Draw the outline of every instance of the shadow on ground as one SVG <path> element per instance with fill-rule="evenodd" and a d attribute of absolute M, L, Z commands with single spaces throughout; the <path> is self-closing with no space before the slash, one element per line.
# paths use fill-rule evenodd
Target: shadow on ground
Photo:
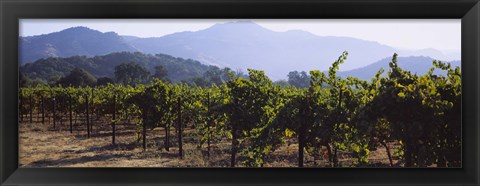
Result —
<path fill-rule="evenodd" d="M 132 155 L 109 154 L 111 155 L 100 155 L 90 156 L 75 158 L 62 159 L 54 160 L 49 159 L 37 161 L 31 163 L 25 166 L 37 167 L 54 166 L 56 167 L 59 166 L 65 166 L 79 164 L 96 161 L 108 161 L 109 159 L 118 158 L 130 158 Z"/>

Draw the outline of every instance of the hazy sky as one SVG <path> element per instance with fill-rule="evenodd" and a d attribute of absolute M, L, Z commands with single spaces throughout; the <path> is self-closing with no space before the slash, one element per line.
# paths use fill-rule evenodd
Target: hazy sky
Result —
<path fill-rule="evenodd" d="M 405 49 L 415 49 L 432 48 L 446 52 L 450 50 L 460 51 L 461 47 L 461 19 L 455 19 L 430 20 L 424 19 L 374 19 L 370 20 L 366 19 L 287 19 L 255 19 L 251 20 L 264 27 L 275 31 L 300 30 L 307 31 L 320 36 L 345 36 L 374 41 L 394 47 Z M 182 31 L 195 31 L 207 28 L 216 23 L 223 23 L 231 21 L 239 21 L 236 19 L 22 19 L 20 22 L 20 36 L 28 36 L 44 34 L 60 31 L 67 28 L 78 26 L 85 26 L 103 32 L 108 32 L 113 31 L 121 35 L 129 35 L 143 37 L 159 37 L 164 35 Z"/>

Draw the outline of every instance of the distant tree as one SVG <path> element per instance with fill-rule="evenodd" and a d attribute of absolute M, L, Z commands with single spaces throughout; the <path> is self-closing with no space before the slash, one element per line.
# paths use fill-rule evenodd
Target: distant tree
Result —
<path fill-rule="evenodd" d="M 293 72 L 289 72 L 288 77 L 288 83 L 293 86 L 300 88 L 305 88 L 310 86 L 309 81 L 310 83 L 310 76 L 304 71 L 300 72 L 296 71 L 291 71 Z"/>
<path fill-rule="evenodd" d="M 249 79 L 249 76 L 242 71 L 241 69 L 237 69 L 234 73 L 233 71 L 234 76 L 239 78 L 241 77 L 247 79 Z"/>
<path fill-rule="evenodd" d="M 203 87 L 211 87 L 213 84 L 220 85 L 230 80 L 230 74 L 233 73 L 230 68 L 226 67 L 227 68 L 220 69 L 219 67 L 213 66 L 209 66 L 208 70 L 204 72 L 202 76 L 200 77 L 195 77 L 190 79 L 188 84 L 192 85 L 193 84 Z"/>
<path fill-rule="evenodd" d="M 32 80 L 23 73 L 20 70 L 19 75 L 19 83 L 20 87 L 27 87 L 31 86 L 32 82 Z"/>
<path fill-rule="evenodd" d="M 62 77 L 61 75 L 56 75 L 58 74 L 50 76 L 47 80 L 47 84 L 51 86 L 55 86 Z"/>
<path fill-rule="evenodd" d="M 230 81 L 231 77 L 230 74 L 233 73 L 234 73 L 230 68 L 226 67 L 223 69 L 222 70 L 222 78 L 224 82 Z"/>
<path fill-rule="evenodd" d="M 96 81 L 97 81 L 95 77 L 88 72 L 83 69 L 79 68 L 76 68 L 72 70 L 68 76 L 61 78 L 57 81 L 57 83 L 65 87 L 71 86 L 78 87 L 92 86 L 95 85 Z"/>
<path fill-rule="evenodd" d="M 209 86 L 211 86 L 213 84 L 219 85 L 230 80 L 230 78 L 229 74 L 231 71 L 231 69 L 227 67 L 223 69 L 221 69 L 218 67 L 214 66 L 210 66 L 208 70 L 204 73 L 204 79 L 205 79 L 209 82 Z"/>
<path fill-rule="evenodd" d="M 156 66 L 155 69 L 155 74 L 154 72 L 153 78 L 159 79 L 163 81 L 169 81 L 168 77 L 168 73 L 167 69 L 160 65 L 161 66 Z"/>
<path fill-rule="evenodd" d="M 274 84 L 275 85 L 280 85 L 281 87 L 285 87 L 291 85 L 285 80 L 277 80 L 279 81 L 275 81 Z"/>
<path fill-rule="evenodd" d="M 110 83 L 113 84 L 114 82 L 114 80 L 108 77 L 100 77 L 102 78 L 98 78 L 97 81 L 96 86 L 106 86 Z"/>
<path fill-rule="evenodd" d="M 32 79 L 30 86 L 30 87 L 34 87 L 38 85 L 47 85 L 48 83 L 47 84 L 46 80 L 38 78 L 34 78 L 36 79 Z"/>
<path fill-rule="evenodd" d="M 204 74 L 204 79 L 208 80 L 209 82 L 209 84 L 215 84 L 219 85 L 223 83 L 222 76 L 222 72 L 219 67 L 214 66 L 210 66 L 210 67 Z"/>
<path fill-rule="evenodd" d="M 115 72 L 114 72 L 116 80 L 116 81 L 125 85 L 133 85 L 145 83 L 150 79 L 150 72 L 144 67 L 138 64 L 131 62 L 133 63 L 123 63 L 115 67 Z"/>
<path fill-rule="evenodd" d="M 187 84 L 191 85 L 195 85 L 203 87 L 206 87 L 210 85 L 210 82 L 205 79 L 206 78 L 200 77 L 196 77 L 191 79 L 190 79 L 188 83 Z"/>

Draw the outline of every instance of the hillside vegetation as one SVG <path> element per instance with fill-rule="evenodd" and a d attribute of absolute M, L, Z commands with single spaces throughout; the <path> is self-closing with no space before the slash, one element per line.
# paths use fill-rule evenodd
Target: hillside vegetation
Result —
<path fill-rule="evenodd" d="M 377 165 L 370 160 L 372 152 L 384 151 L 387 166 L 406 167 L 460 167 L 462 163 L 461 154 L 461 107 L 462 89 L 460 68 L 438 61 L 433 61 L 432 66 L 425 74 L 417 75 L 401 68 L 394 53 L 387 69 L 379 69 L 368 82 L 357 78 L 338 76 L 338 71 L 347 58 L 348 53 L 344 52 L 332 64 L 326 73 L 316 69 L 306 73 L 291 73 L 292 81 L 297 78 L 308 79 L 308 84 L 299 80 L 304 88 L 275 83 L 262 71 L 249 69 L 246 77 L 228 70 L 207 70 L 203 77 L 210 77 L 209 83 L 201 86 L 184 82 L 174 83 L 162 79 L 165 73 L 161 68 L 156 68 L 156 74 L 150 82 L 142 82 L 148 73 L 140 66 L 129 63 L 121 63 L 115 69 L 115 73 L 120 82 L 88 87 L 90 76 L 81 70 L 71 72 L 80 75 L 66 82 L 83 82 L 77 86 L 42 85 L 20 88 L 20 122 L 34 124 L 32 115 L 43 116 L 36 121 L 54 120 L 50 132 L 65 128 L 64 122 L 68 122 L 68 129 L 73 136 L 73 128 L 78 116 L 82 118 L 82 133 L 88 139 L 103 136 L 103 144 L 106 135 L 111 137 L 111 147 L 97 149 L 88 153 L 117 151 L 119 146 L 122 151 L 138 153 L 122 154 L 116 156 L 142 157 L 140 153 L 156 156 L 155 152 L 168 152 L 174 148 L 176 153 L 168 153 L 169 159 L 199 157 L 205 163 L 200 165 L 185 161 L 175 166 L 230 166 L 261 167 L 273 165 L 290 166 L 278 162 L 289 162 L 289 152 L 284 146 L 296 145 L 295 166 L 304 167 L 306 157 L 313 157 L 314 161 L 324 159 L 325 163 L 309 165 L 319 167 L 373 167 Z M 103 123 L 100 133 L 92 129 L 94 119 Z M 162 57 L 137 54 L 138 60 Z M 102 157 L 86 157 L 82 161 L 100 161 Z M 84 57 L 81 64 L 102 65 L 102 62 L 90 63 Z M 29 144 L 22 149 L 37 149 L 43 146 L 27 148 Z M 147 136 L 158 135 L 159 128 L 164 134 L 160 136 Z M 144 61 L 149 68 L 156 66 Z M 125 139 L 124 135 L 131 135 L 132 139 Z M 85 145 L 92 144 L 95 140 L 89 140 Z M 198 154 L 191 153 L 196 147 Z M 434 71 L 445 71 L 436 75 Z M 122 135 L 120 144 L 117 137 Z M 61 152 L 69 152 L 67 148 Z M 386 76 L 380 76 L 386 71 Z M 166 69 L 173 68 L 165 65 Z"/>

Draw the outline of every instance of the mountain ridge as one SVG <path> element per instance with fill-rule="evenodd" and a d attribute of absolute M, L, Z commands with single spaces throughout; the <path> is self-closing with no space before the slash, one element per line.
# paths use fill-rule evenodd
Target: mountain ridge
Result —
<path fill-rule="evenodd" d="M 384 73 L 381 75 L 384 77 L 386 76 L 386 72 L 390 69 L 389 64 L 391 61 L 392 57 L 388 57 L 364 67 L 347 71 L 339 71 L 337 76 L 344 77 L 350 76 L 352 77 L 356 77 L 363 80 L 369 80 L 374 77 L 375 74 L 382 68 L 384 69 Z M 411 72 L 414 74 L 421 75 L 426 73 L 430 68 L 434 67 L 432 63 L 434 59 L 430 57 L 424 56 L 410 56 L 408 57 L 398 57 L 397 59 L 399 67 L 403 69 Z M 454 67 L 461 67 L 461 61 L 457 60 L 453 61 L 441 61 L 444 62 L 449 63 Z M 443 71 L 436 69 L 433 73 L 445 75 L 447 71 Z M 340 69 L 342 68 L 340 65 Z"/>
<path fill-rule="evenodd" d="M 349 51 L 348 61 L 352 61 L 345 66 L 343 70 L 351 70 L 367 66 L 375 62 L 390 56 L 399 50 L 392 47 L 373 41 L 341 36 L 319 36 L 303 30 L 293 30 L 278 32 L 270 30 L 250 21 L 235 22 L 219 23 L 203 30 L 178 32 L 159 37 L 149 37 L 145 38 L 133 36 L 119 35 L 114 32 L 107 32 L 103 33 L 86 27 L 74 27 L 57 32 L 38 36 L 20 37 L 20 64 L 34 61 L 38 59 L 52 57 L 68 57 L 78 55 L 84 55 L 90 57 L 108 54 L 114 52 L 140 52 L 148 54 L 156 54 L 161 53 L 183 58 L 197 60 L 205 64 L 244 70 L 251 68 L 264 70 L 272 79 L 283 79 L 283 75 L 293 70 L 306 71 L 313 69 L 327 70 L 331 63 L 344 51 Z M 408 54 L 419 54 L 414 51 Z M 405 56 L 400 53 L 401 58 Z"/>
<path fill-rule="evenodd" d="M 106 54 L 119 51 L 139 51 L 132 46 L 128 44 L 115 32 L 107 32 L 103 33 L 86 27 L 74 27 L 60 31 L 44 35 L 24 37 L 19 37 L 20 59 L 20 64 L 23 64 L 35 61 L 42 58 L 55 57 L 67 57 L 79 55 L 93 56 Z"/>
<path fill-rule="evenodd" d="M 53 57 L 44 59 L 40 59 L 32 63 L 28 63 L 24 65 L 20 66 L 20 72 L 32 79 L 44 80 L 58 79 L 67 75 L 75 68 L 82 68 L 97 78 L 104 77 L 114 78 L 115 67 L 123 63 L 129 63 L 133 62 L 147 69 L 153 74 L 156 66 L 163 66 L 167 71 L 169 79 L 173 82 L 177 82 L 200 76 L 211 67 L 194 60 L 175 57 L 164 54 L 145 54 L 138 52 L 116 52 L 105 55 L 90 57 L 85 56 L 57 57 Z"/>

